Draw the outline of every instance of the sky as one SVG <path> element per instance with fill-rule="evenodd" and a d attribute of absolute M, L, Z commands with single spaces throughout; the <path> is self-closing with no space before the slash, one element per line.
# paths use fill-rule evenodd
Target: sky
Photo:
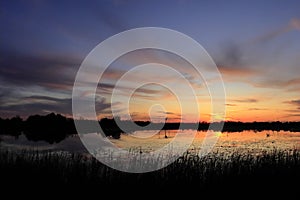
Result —
<path fill-rule="evenodd" d="M 126 30 L 143 27 L 163 27 L 184 33 L 202 45 L 216 64 L 222 76 L 226 93 L 226 120 L 235 121 L 300 121 L 300 2 L 291 0 L 283 1 L 199 1 L 185 0 L 163 1 L 127 1 L 123 0 L 101 1 L 37 1 L 6 1 L 0 0 L 0 7 L 0 97 L 0 117 L 5 118 L 18 115 L 25 118 L 33 114 L 60 113 L 67 116 L 72 116 L 72 90 L 77 71 L 85 58 L 94 47 L 109 37 Z M 110 98 L 116 82 L 130 69 L 136 65 L 155 62 L 181 67 L 183 74 L 192 84 L 197 92 L 200 109 L 200 118 L 193 110 L 189 110 L 183 121 L 209 121 L 212 114 L 208 93 L 202 85 L 202 79 L 196 76 L 185 61 L 170 53 L 154 50 L 142 50 L 127 54 L 113 62 L 101 79 L 97 92 L 101 97 L 96 100 L 97 117 L 111 117 L 112 106 L 123 120 L 128 118 L 120 102 L 111 102 Z M 170 121 L 176 121 L 182 118 L 178 101 L 170 91 L 162 86 L 153 84 L 136 89 L 129 104 L 131 118 L 135 120 L 149 120 L 149 111 L 159 120 L 166 115 Z M 188 96 L 182 87 L 184 80 L 174 78 L 165 73 L 149 70 L 149 77 L 129 77 L 122 86 L 120 96 L 125 95 L 140 78 L 150 80 L 158 77 L 175 84 L 183 93 L 179 96 Z M 153 109 L 153 105 L 161 104 L 164 108 Z M 188 105 L 190 100 L 186 98 L 181 104 Z"/>

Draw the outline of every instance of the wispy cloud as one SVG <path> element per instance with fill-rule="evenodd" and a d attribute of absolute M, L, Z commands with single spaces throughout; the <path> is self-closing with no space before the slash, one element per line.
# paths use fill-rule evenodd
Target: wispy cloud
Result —
<path fill-rule="evenodd" d="M 297 100 L 292 100 L 284 101 L 283 103 L 289 104 L 293 106 L 295 106 L 295 108 L 283 110 L 289 114 L 284 117 L 299 117 L 300 115 L 300 99 L 295 99 Z"/>
<path fill-rule="evenodd" d="M 220 45 L 220 52 L 215 59 L 218 67 L 223 76 L 224 80 L 227 82 L 241 82 L 249 84 L 255 87 L 272 88 L 283 88 L 287 90 L 294 90 L 300 82 L 300 79 L 296 76 L 291 75 L 290 72 L 299 73 L 298 61 L 289 59 L 289 63 L 287 64 L 279 59 L 278 55 L 272 50 L 266 51 L 267 46 L 266 42 L 294 30 L 300 31 L 300 19 L 296 18 L 293 18 L 285 25 L 273 31 L 268 31 L 265 33 L 254 38 L 244 42 L 232 41 L 228 41 Z M 277 49 L 283 50 L 285 48 L 279 47 Z"/>
<path fill-rule="evenodd" d="M 259 102 L 258 99 L 250 98 L 246 98 L 244 99 L 237 99 L 231 100 L 232 102 L 245 103 L 255 103 Z"/>
<path fill-rule="evenodd" d="M 293 110 L 289 110 L 289 112 L 300 112 L 300 99 L 295 100 L 285 101 L 283 102 L 289 104 L 290 104 L 297 107 L 296 108 L 296 109 Z"/>
<path fill-rule="evenodd" d="M 284 101 L 284 103 L 286 103 L 294 105 L 299 106 L 299 110 L 300 108 L 300 99 L 298 99 L 296 100 Z"/>
<path fill-rule="evenodd" d="M 267 110 L 269 109 L 263 108 L 250 108 L 247 110 L 252 111 L 260 111 Z"/>
<path fill-rule="evenodd" d="M 134 91 L 136 95 L 151 95 L 160 94 L 164 92 L 160 89 L 153 89 L 142 87 L 136 89 L 131 87 L 127 85 L 121 85 L 123 86 L 107 83 L 100 83 L 99 85 L 98 92 L 99 94 L 103 94 L 103 92 L 107 94 L 111 94 L 114 89 L 121 91 L 123 95 L 128 95 L 128 92 L 133 91 Z"/>
<path fill-rule="evenodd" d="M 299 116 L 300 118 L 300 114 L 287 114 L 289 115 L 285 115 L 281 118 L 287 119 L 288 118 L 295 118 L 296 116 L 297 120 Z"/>
<path fill-rule="evenodd" d="M 237 106 L 237 104 L 235 104 L 227 103 L 226 106 Z"/>
<path fill-rule="evenodd" d="M 284 110 L 285 112 L 294 113 L 299 113 L 300 112 L 300 108 L 296 109 L 288 109 Z"/>
<path fill-rule="evenodd" d="M 231 80 L 235 80 L 236 78 L 247 77 L 259 74 L 260 72 L 259 70 L 255 69 L 248 68 L 240 66 L 232 66 L 218 65 L 218 68 L 222 74 L 222 75 L 229 76 L 229 81 Z"/>
<path fill-rule="evenodd" d="M 0 78 L 1 82 L 8 85 L 25 86 L 40 86 L 46 89 L 59 89 L 66 90 L 72 88 L 75 79 L 76 71 L 79 67 L 81 61 L 77 57 L 59 56 L 47 56 L 37 55 L 37 56 L 21 54 L 16 52 L 8 52 L 0 51 L 1 55 L 0 66 Z"/>
<path fill-rule="evenodd" d="M 26 97 L 22 99 L 21 100 L 18 104 L 0 106 L 0 112 L 6 115 L 11 116 L 15 114 L 13 113 L 18 113 L 18 115 L 25 116 L 29 114 L 42 114 L 52 112 L 56 112 L 61 113 L 67 115 L 71 115 L 71 102 L 72 102 L 70 98 L 64 98 L 62 99 L 44 96 L 29 96 L 31 97 Z M 10 112 L 13 111 L 15 112 Z"/>
<path fill-rule="evenodd" d="M 201 73 L 200 75 L 191 64 L 184 59 L 177 55 L 172 54 L 172 53 L 161 50 L 151 49 L 145 49 L 133 51 L 122 56 L 115 61 L 112 65 L 122 69 L 128 71 L 134 67 L 144 64 L 151 63 L 155 63 L 167 66 L 175 70 L 179 73 L 194 87 L 203 87 Z M 151 79 L 155 75 L 165 80 L 175 81 L 178 80 L 178 76 L 174 76 L 174 73 L 166 73 L 171 71 L 164 70 L 155 72 L 150 70 L 142 74 L 133 74 L 132 80 L 139 81 L 139 79 Z M 198 64 L 204 69 L 202 70 L 208 70 L 203 66 L 203 62 Z M 149 73 L 149 77 L 144 75 Z"/>
<path fill-rule="evenodd" d="M 291 31 L 296 30 L 300 30 L 300 19 L 296 18 L 293 18 L 285 25 L 279 28 L 272 31 L 266 33 L 254 39 L 253 43 L 262 43 L 267 42 L 280 36 Z"/>
<path fill-rule="evenodd" d="M 246 53 L 247 46 L 243 46 L 243 44 L 239 44 L 235 42 L 228 42 L 220 46 L 221 52 L 221 56 L 216 60 L 217 66 L 219 70 L 225 78 L 226 81 L 234 81 L 242 79 L 246 77 L 253 76 L 258 74 L 262 72 L 261 71 L 252 67 L 254 63 L 246 58 L 250 55 Z M 244 55 L 246 54 L 247 56 Z"/>
<path fill-rule="evenodd" d="M 261 80 L 253 82 L 253 85 L 256 87 L 261 87 L 274 88 L 278 88 L 291 87 L 291 85 L 294 89 L 294 87 L 300 85 L 300 78 L 296 78 L 284 80 L 275 79 L 267 78 L 266 78 Z"/>
<path fill-rule="evenodd" d="M 51 112 L 61 113 L 62 114 L 72 116 L 72 98 L 58 98 L 49 96 L 45 96 L 33 95 L 34 96 L 21 97 L 17 103 L 5 105 L 0 105 L 0 112 L 4 115 L 11 117 L 17 114 L 23 116 L 27 116 L 31 114 L 43 114 Z M 106 102 L 104 98 L 96 100 L 95 105 L 97 114 L 98 113 L 104 114 L 108 114 L 112 113 L 110 109 L 112 105 Z M 119 105 L 117 101 L 113 106 Z"/>
<path fill-rule="evenodd" d="M 174 112 L 166 111 L 157 111 L 157 113 L 165 114 L 170 115 L 180 116 L 182 115 Z"/>

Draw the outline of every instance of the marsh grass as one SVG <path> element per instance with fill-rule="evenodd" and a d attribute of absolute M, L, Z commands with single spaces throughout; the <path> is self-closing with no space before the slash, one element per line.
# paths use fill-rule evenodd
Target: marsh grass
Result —
<path fill-rule="evenodd" d="M 85 155 L 62 152 L 55 152 L 23 151 L 19 152 L 5 151 L 0 151 L 0 173 L 1 181 L 4 185 L 10 187 L 23 186 L 29 186 L 33 188 L 47 187 L 58 188 L 94 188 L 105 191 L 109 189 L 117 191 L 121 189 L 136 189 L 141 188 L 161 191 L 188 188 L 188 190 L 194 189 L 206 191 L 210 190 L 214 188 L 230 190 L 235 189 L 248 189 L 253 188 L 265 190 L 266 187 L 271 187 L 273 191 L 278 188 L 283 189 L 290 189 L 296 185 L 292 182 L 300 180 L 300 151 L 296 149 L 283 151 L 284 150 L 275 150 L 262 152 L 258 155 L 234 153 L 226 156 L 217 153 L 201 157 L 190 153 L 186 153 L 171 164 L 164 168 L 157 171 L 140 174 L 132 174 L 118 171 L 110 168 L 99 162 L 91 157 Z M 148 164 L 152 163 L 151 159 Z"/>

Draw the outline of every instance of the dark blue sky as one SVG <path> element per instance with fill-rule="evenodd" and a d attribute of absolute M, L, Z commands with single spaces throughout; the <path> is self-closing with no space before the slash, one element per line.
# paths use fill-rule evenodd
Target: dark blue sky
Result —
<path fill-rule="evenodd" d="M 278 1 L 274 0 L 266 1 L 198 1 L 183 0 L 165 1 L 127 1 L 123 0 L 101 1 L 5 1 L 1 0 L 0 7 L 0 43 L 0 106 L 1 116 L 13 116 L 17 114 L 24 116 L 36 113 L 43 113 L 52 111 L 71 114 L 70 105 L 71 91 L 76 72 L 85 56 L 99 43 L 112 35 L 131 28 L 152 26 L 170 28 L 186 34 L 198 41 L 205 48 L 215 61 L 224 75 L 224 79 L 228 85 L 228 89 L 234 98 L 249 98 L 245 93 L 241 96 L 237 95 L 235 91 L 240 91 L 246 84 L 252 91 L 251 95 L 259 99 L 263 87 L 270 99 L 275 98 L 272 92 L 274 88 L 285 95 L 286 99 L 279 98 L 273 105 L 282 105 L 291 106 L 285 109 L 281 108 L 284 116 L 295 116 L 299 118 L 300 105 L 296 103 L 300 98 L 299 93 L 300 53 L 300 1 Z M 256 71 L 260 71 L 252 77 L 242 75 Z M 233 74 L 240 77 L 231 78 Z"/>
<path fill-rule="evenodd" d="M 1 1 L 1 24 L 4 28 L 1 32 L 1 49 L 29 53 L 60 53 L 58 54 L 72 53 L 84 55 L 88 52 L 97 44 L 108 37 L 112 35 L 130 28 L 149 26 L 156 26 L 174 29 L 182 32 L 194 38 L 204 46 L 213 52 L 217 52 L 220 45 L 228 40 L 231 41 L 242 42 L 246 40 L 251 39 L 270 30 L 275 30 L 285 25 L 293 18 L 299 17 L 299 11 L 300 5 L 299 1 L 225 1 L 191 1 L 187 0 L 169 1 L 77 1 L 57 1 Z M 289 38 L 297 37 L 291 34 Z"/>

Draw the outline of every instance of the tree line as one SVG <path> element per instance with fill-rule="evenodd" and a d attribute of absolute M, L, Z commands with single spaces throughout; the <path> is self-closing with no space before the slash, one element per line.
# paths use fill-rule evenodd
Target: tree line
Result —
<path fill-rule="evenodd" d="M 151 123 L 148 121 L 137 121 L 133 122 L 138 126 L 131 127 L 132 121 L 123 121 L 118 118 L 104 118 L 96 122 L 102 127 L 101 134 L 118 139 L 123 131 L 118 125 L 122 127 L 127 127 L 126 132 L 130 131 L 154 129 L 170 130 L 183 129 L 195 129 L 195 127 L 200 131 L 205 131 L 209 129 L 216 131 L 239 132 L 246 130 L 261 131 L 265 130 L 278 131 L 282 130 L 285 131 L 300 132 L 300 122 L 240 122 L 228 121 L 224 122 L 223 130 L 220 130 L 219 126 L 221 122 L 207 123 L 209 122 L 189 123 L 168 123 L 164 124 L 160 123 L 154 123 L 150 126 L 146 126 Z M 28 140 L 35 141 L 43 140 L 53 144 L 61 141 L 70 135 L 78 134 L 74 123 L 74 119 L 66 117 L 60 114 L 51 113 L 46 115 L 31 115 L 25 120 L 18 116 L 8 119 L 0 118 L 0 134 L 5 135 L 11 135 L 17 137 L 24 134 Z M 89 133 L 99 131 L 94 127 L 96 121 L 80 119 L 75 121 L 81 124 L 84 129 L 79 131 L 82 133 Z"/>

